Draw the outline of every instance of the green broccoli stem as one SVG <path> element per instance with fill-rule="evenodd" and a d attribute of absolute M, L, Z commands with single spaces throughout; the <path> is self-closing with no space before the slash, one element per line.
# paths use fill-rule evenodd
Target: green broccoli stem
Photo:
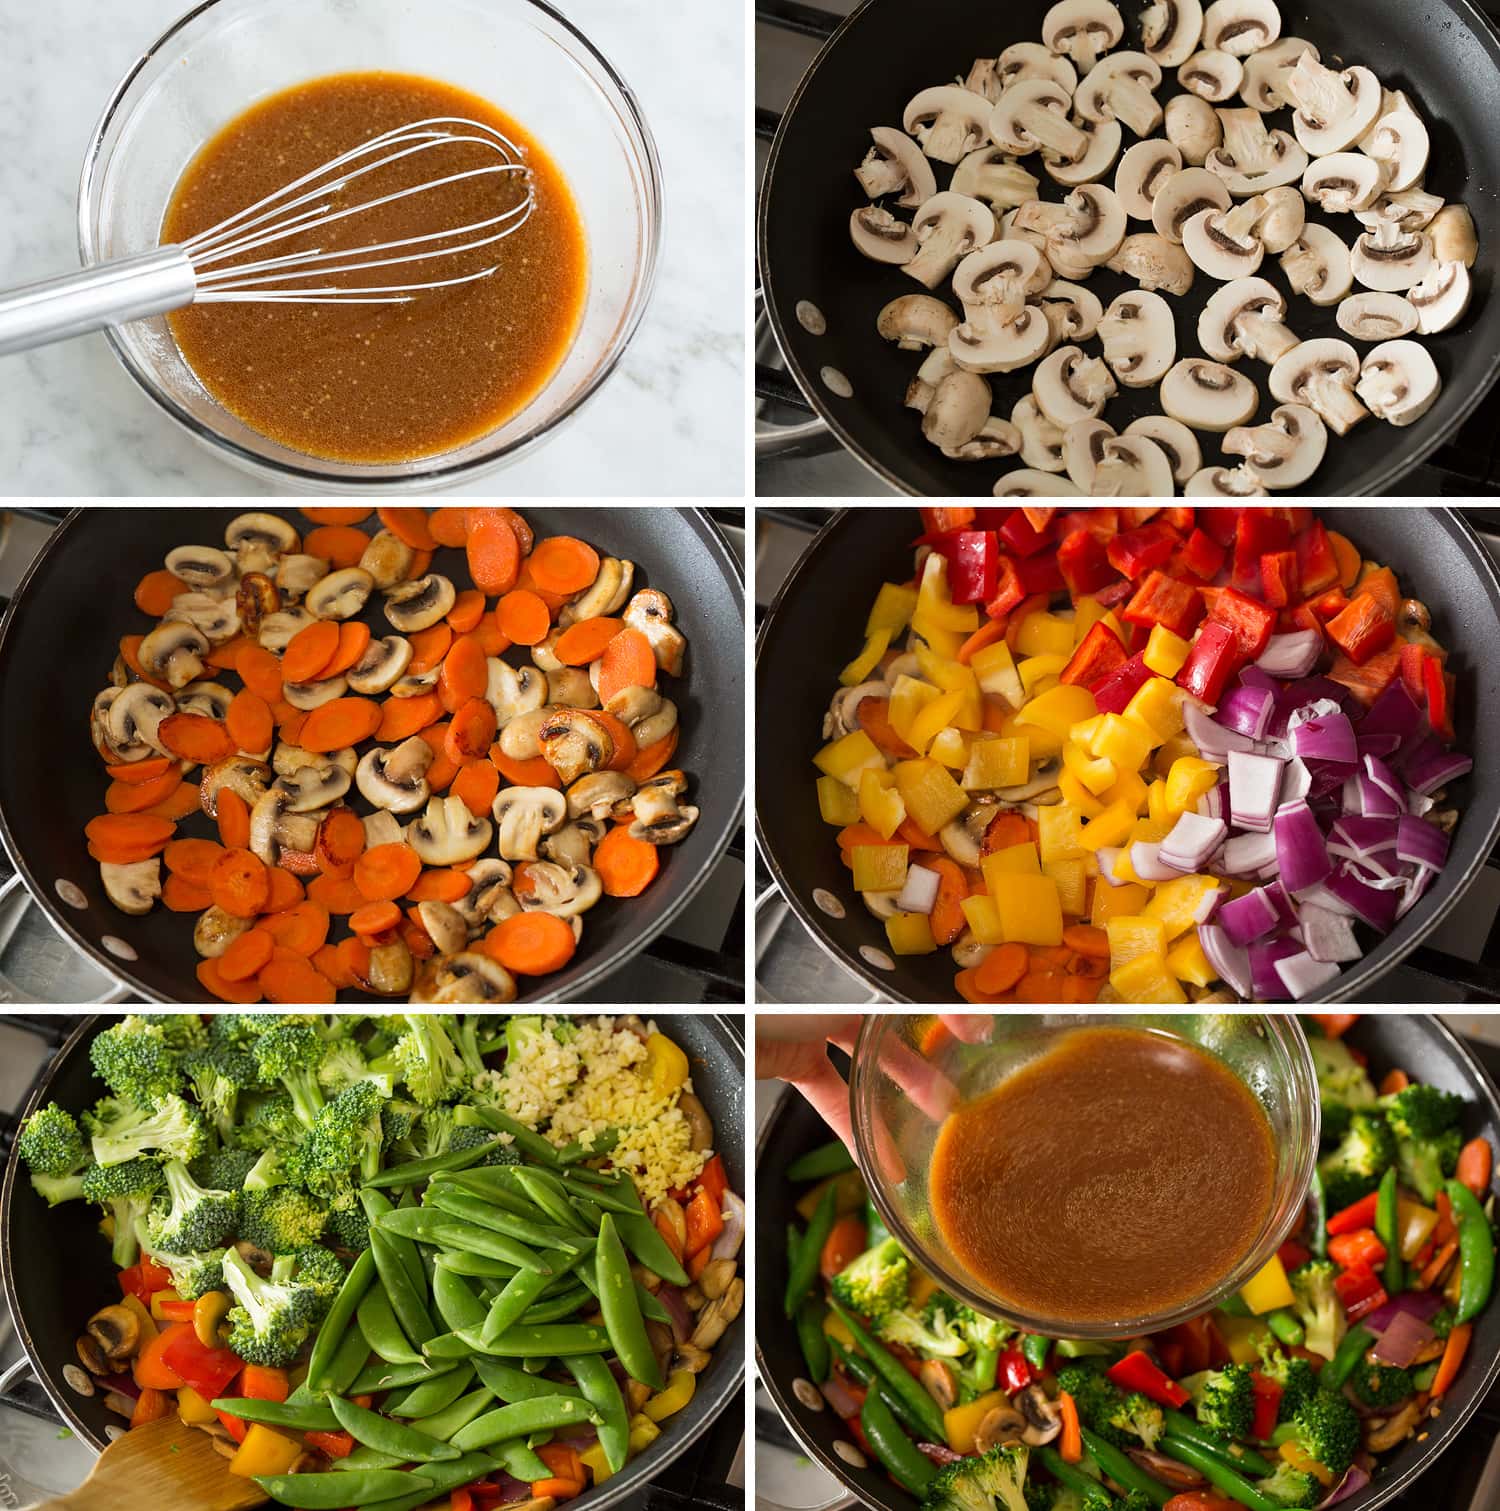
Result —
<path fill-rule="evenodd" d="M 1227 1467 L 1196 1443 L 1169 1433 L 1160 1442 L 1160 1450 L 1172 1458 L 1198 1471 L 1217 1489 L 1254 1511 L 1283 1511 L 1276 1503 L 1261 1493 L 1247 1480 L 1234 1470 Z"/>
<path fill-rule="evenodd" d="M 1274 1472 L 1276 1466 L 1256 1451 L 1243 1447 L 1231 1447 L 1210 1433 L 1194 1420 L 1183 1413 L 1171 1409 L 1164 1411 L 1164 1418 L 1168 1431 L 1178 1437 L 1194 1443 L 1215 1456 L 1229 1469 L 1244 1468 L 1260 1478 Z"/>
<path fill-rule="evenodd" d="M 975 1347 L 971 1375 L 972 1382 L 977 1393 L 981 1395 L 986 1394 L 994 1388 L 997 1381 L 1000 1350 L 993 1347 Z"/>
<path fill-rule="evenodd" d="M 1282 1343 L 1292 1347 L 1301 1347 L 1305 1342 L 1306 1333 L 1304 1326 L 1293 1310 L 1287 1308 L 1273 1311 L 1266 1316 L 1265 1320 L 1273 1335 Z"/>
<path fill-rule="evenodd" d="M 1104 1474 L 1127 1491 L 1135 1491 L 1148 1498 L 1154 1507 L 1163 1508 L 1172 1497 L 1172 1490 L 1143 1470 L 1122 1451 L 1104 1440 L 1088 1428 L 1083 1427 L 1082 1436 L 1086 1448 Z"/>

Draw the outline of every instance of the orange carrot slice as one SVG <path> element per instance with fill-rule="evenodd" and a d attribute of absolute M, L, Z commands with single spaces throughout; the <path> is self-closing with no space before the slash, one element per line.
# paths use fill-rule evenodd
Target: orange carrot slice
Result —
<path fill-rule="evenodd" d="M 573 956 L 576 946 L 572 931 L 566 922 L 552 915 L 539 912 L 523 912 L 506 919 L 487 935 L 484 942 L 484 949 L 508 970 L 518 975 L 536 976 L 548 974 L 563 968 Z"/>
<path fill-rule="evenodd" d="M 328 560 L 332 569 L 343 569 L 357 565 L 372 538 L 361 530 L 345 525 L 329 525 L 312 530 L 306 537 L 303 549 L 305 553 Z"/>
<path fill-rule="evenodd" d="M 581 621 L 569 627 L 554 644 L 553 653 L 564 665 L 585 666 L 600 658 L 615 635 L 625 628 L 622 620 L 606 617 L 598 617 Z"/>
<path fill-rule="evenodd" d="M 217 859 L 210 874 L 209 886 L 215 903 L 229 913 L 237 917 L 252 918 L 261 911 L 269 895 L 270 883 L 267 868 L 259 858 L 246 848 L 228 848 Z"/>
<path fill-rule="evenodd" d="M 448 653 L 454 637 L 453 627 L 448 622 L 441 622 L 423 630 L 415 632 L 407 637 L 412 649 L 412 657 L 407 669 L 408 675 L 416 676 L 437 666 Z"/>
<path fill-rule="evenodd" d="M 275 733 L 274 723 L 268 702 L 247 688 L 237 693 L 230 703 L 226 715 L 225 724 L 229 734 L 240 750 L 253 755 L 262 755 L 270 749 Z"/>
<path fill-rule="evenodd" d="M 311 711 L 302 725 L 299 742 L 304 749 L 316 753 L 324 753 L 359 744 L 374 735 L 381 722 L 382 712 L 380 705 L 368 699 L 356 697 L 346 697 L 333 700 Z"/>
<path fill-rule="evenodd" d="M 538 586 L 551 593 L 571 595 L 582 591 L 593 583 L 599 568 L 599 555 L 587 543 L 570 536 L 555 536 L 536 541 L 529 558 L 530 573 Z"/>
<path fill-rule="evenodd" d="M 256 975 L 271 958 L 276 945 L 271 935 L 257 928 L 252 928 L 236 938 L 218 959 L 218 971 L 221 979 L 232 982 L 243 981 Z"/>
<path fill-rule="evenodd" d="M 178 595 L 189 591 L 187 584 L 166 569 L 159 569 L 146 574 L 137 584 L 134 595 L 135 604 L 144 613 L 155 619 L 163 618 L 172 607 L 173 599 Z"/>
<path fill-rule="evenodd" d="M 416 881 L 422 870 L 421 860 L 407 844 L 397 842 L 380 845 L 366 850 L 355 863 L 353 879 L 361 894 L 369 901 L 394 900 L 404 896 Z"/>
<path fill-rule="evenodd" d="M 317 620 L 296 633 L 288 644 L 282 658 L 281 671 L 284 682 L 303 683 L 318 678 L 324 666 L 332 660 L 338 651 L 340 639 L 340 624 L 332 620 Z"/>
<path fill-rule="evenodd" d="M 551 613 L 547 604 L 536 594 L 524 589 L 515 589 L 501 597 L 495 611 L 495 621 L 502 633 L 515 643 L 531 646 L 546 638 L 551 626 Z"/>
<path fill-rule="evenodd" d="M 427 511 L 419 507 L 382 507 L 377 509 L 377 514 L 383 525 L 413 550 L 435 551 L 439 544 L 433 535 L 429 526 Z"/>
<path fill-rule="evenodd" d="M 632 686 L 654 687 L 656 680 L 656 661 L 651 645 L 643 633 L 627 626 L 613 638 L 602 654 L 598 683 L 600 702 L 606 705 L 617 692 Z"/>
<path fill-rule="evenodd" d="M 281 700 L 283 679 L 281 661 L 275 654 L 254 643 L 245 646 L 239 653 L 235 667 L 246 688 L 261 698 L 270 706 Z"/>
<path fill-rule="evenodd" d="M 469 515 L 465 545 L 470 577 L 479 590 L 490 596 L 507 593 L 515 584 L 520 564 L 521 550 L 515 531 L 503 520 L 487 514 L 474 517 L 478 510 Z"/>
<path fill-rule="evenodd" d="M 244 848 L 248 846 L 250 827 L 250 810 L 244 799 L 231 789 L 224 787 L 218 791 L 216 802 L 216 818 L 221 844 L 227 848 Z"/>
<path fill-rule="evenodd" d="M 444 751 L 455 764 L 460 767 L 472 762 L 482 761 L 497 733 L 495 710 L 483 696 L 469 699 L 456 710 L 448 726 L 444 741 Z"/>
<path fill-rule="evenodd" d="M 375 738 L 382 744 L 402 741 L 440 719 L 444 710 L 441 696 L 437 691 L 410 698 L 390 698 L 381 704 L 381 717 Z"/>
<path fill-rule="evenodd" d="M 628 824 L 620 824 L 611 829 L 597 845 L 592 862 L 600 876 L 606 894 L 615 897 L 631 897 L 640 895 L 658 874 L 660 862 L 657 847 L 646 841 L 630 837 Z"/>

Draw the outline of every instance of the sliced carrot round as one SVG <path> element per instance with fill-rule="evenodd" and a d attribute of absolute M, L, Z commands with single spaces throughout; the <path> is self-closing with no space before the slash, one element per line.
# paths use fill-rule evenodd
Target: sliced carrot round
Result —
<path fill-rule="evenodd" d="M 473 884 L 469 877 L 459 870 L 440 868 L 426 868 L 405 895 L 413 902 L 432 900 L 453 903 L 468 895 Z"/>
<path fill-rule="evenodd" d="M 435 550 L 439 545 L 430 528 L 426 510 L 419 507 L 382 507 L 377 509 L 377 514 L 382 524 L 403 542 L 414 550 Z"/>
<path fill-rule="evenodd" d="M 412 649 L 412 657 L 407 669 L 407 675 L 417 676 L 438 666 L 447 654 L 453 642 L 454 632 L 452 625 L 444 621 L 423 630 L 414 632 L 407 637 Z"/>
<path fill-rule="evenodd" d="M 546 603 L 536 594 L 524 589 L 515 589 L 501 597 L 495 612 L 495 620 L 502 633 L 515 643 L 531 646 L 545 639 L 551 627 L 551 613 Z"/>
<path fill-rule="evenodd" d="M 271 958 L 276 944 L 269 934 L 257 929 L 251 929 L 236 937 L 219 958 L 219 975 L 226 981 L 242 981 L 256 975 Z"/>
<path fill-rule="evenodd" d="M 260 912 L 269 896 L 270 884 L 268 870 L 262 861 L 246 848 L 229 848 L 218 857 L 210 874 L 209 886 L 215 902 L 227 912 L 237 917 L 251 918 Z"/>
<path fill-rule="evenodd" d="M 310 957 L 325 943 L 330 925 L 330 911 L 318 901 L 308 898 L 282 911 L 267 914 L 260 919 L 255 928 L 271 936 L 278 947 L 290 950 L 304 957 Z"/>
<path fill-rule="evenodd" d="M 483 697 L 474 697 L 466 701 L 455 711 L 445 736 L 444 749 L 450 760 L 459 766 L 483 760 L 497 733 L 497 723 L 493 707 Z"/>
<path fill-rule="evenodd" d="M 639 750 L 636 756 L 625 769 L 627 775 L 639 784 L 645 782 L 665 768 L 675 755 L 679 740 L 679 727 L 674 727 L 668 734 L 649 746 Z"/>
<path fill-rule="evenodd" d="M 299 741 L 303 748 L 313 753 L 325 753 L 356 745 L 374 735 L 381 722 L 381 706 L 371 700 L 358 697 L 344 697 L 335 699 L 312 710 L 301 727 Z"/>
<path fill-rule="evenodd" d="M 352 668 L 365 652 L 372 639 L 370 627 L 358 619 L 340 623 L 337 650 L 330 661 L 318 672 L 318 679 L 322 680 L 336 676 Z"/>
<path fill-rule="evenodd" d="M 276 732 L 270 706 L 265 699 L 246 687 L 234 696 L 228 707 L 225 722 L 228 732 L 240 751 L 255 755 L 262 755 L 270 749 Z"/>
<path fill-rule="evenodd" d="M 566 922 L 550 914 L 539 912 L 522 912 L 504 920 L 487 935 L 484 942 L 485 951 L 515 974 L 531 976 L 545 975 L 562 969 L 572 957 L 576 947 L 572 929 Z"/>
<path fill-rule="evenodd" d="M 577 538 L 566 536 L 555 536 L 537 540 L 529 557 L 530 572 L 537 585 L 550 592 L 569 595 L 580 592 L 592 584 L 599 570 L 599 557 L 592 547 Z"/>
<path fill-rule="evenodd" d="M 161 756 L 134 762 L 122 763 L 111 770 L 109 775 L 117 782 L 132 785 L 153 782 L 175 768 L 176 763 L 170 757 Z"/>
<path fill-rule="evenodd" d="M 401 910 L 394 901 L 384 900 L 366 903 L 349 916 L 349 927 L 358 935 L 366 937 L 383 934 L 399 925 L 402 917 Z"/>
<path fill-rule="evenodd" d="M 193 882 L 178 874 L 169 873 L 165 879 L 162 890 L 162 901 L 169 911 L 184 913 L 200 913 L 212 905 L 212 894 L 206 886 Z"/>
<path fill-rule="evenodd" d="M 195 783 L 179 780 L 175 788 L 143 812 L 175 823 L 200 811 L 199 787 Z"/>
<path fill-rule="evenodd" d="M 135 783 L 111 782 L 105 796 L 105 807 L 111 813 L 135 813 L 150 809 L 156 804 L 172 794 L 180 784 L 181 779 L 175 766 L 151 781 Z"/>
<path fill-rule="evenodd" d="M 163 853 L 163 858 L 168 871 L 206 888 L 214 865 L 224 848 L 211 840 L 196 838 L 175 839 L 167 844 Z"/>
<path fill-rule="evenodd" d="M 221 843 L 224 847 L 242 849 L 248 847 L 250 830 L 250 812 L 248 804 L 238 793 L 227 787 L 220 787 L 215 802 L 215 815 Z"/>
<path fill-rule="evenodd" d="M 499 787 L 499 773 L 492 764 L 484 760 L 474 760 L 466 763 L 452 784 L 452 795 L 459 797 L 473 815 L 482 817 L 489 815 Z"/>
<path fill-rule="evenodd" d="M 252 1005 L 261 1001 L 263 995 L 258 981 L 254 978 L 243 981 L 228 981 L 221 975 L 218 959 L 209 958 L 199 961 L 195 973 L 201 986 L 213 996 L 225 1002 L 243 1005 Z"/>
<path fill-rule="evenodd" d="M 445 705 L 450 711 L 470 699 L 483 697 L 488 687 L 488 663 L 481 646 L 471 636 L 460 636 L 454 642 L 443 661 L 440 683 Z"/>
<path fill-rule="evenodd" d="M 381 715 L 375 738 L 382 743 L 395 743 L 406 739 L 440 719 L 444 711 L 441 695 L 436 691 L 409 698 L 389 698 L 380 705 Z"/>
<path fill-rule="evenodd" d="M 598 682 L 600 702 L 606 705 L 617 692 L 632 686 L 654 687 L 656 679 L 656 661 L 650 642 L 642 632 L 628 626 L 613 638 L 602 654 Z"/>
<path fill-rule="evenodd" d="M 489 759 L 509 785 L 548 787 L 561 790 L 561 780 L 554 768 L 541 756 L 525 759 L 518 759 L 507 756 L 497 742 L 489 751 Z"/>
<path fill-rule="evenodd" d="M 357 524 L 368 518 L 372 512 L 372 508 L 359 506 L 303 506 L 300 511 L 305 517 L 319 525 L 344 525 Z"/>
<path fill-rule="evenodd" d="M 167 821 L 141 814 L 112 814 L 106 813 L 90 820 L 85 826 L 85 833 L 88 839 L 97 843 L 123 849 L 145 848 L 151 854 L 158 853 L 172 837 L 175 825 Z"/>
<path fill-rule="evenodd" d="M 462 549 L 466 545 L 467 533 L 467 511 L 464 507 L 441 506 L 434 508 L 428 520 L 428 527 L 434 540 L 440 546 Z"/>
<path fill-rule="evenodd" d="M 567 666 L 585 666 L 600 658 L 611 641 L 625 627 L 622 620 L 606 617 L 596 617 L 573 624 L 559 636 L 552 648 L 557 659 Z"/>
<path fill-rule="evenodd" d="M 293 636 L 282 656 L 281 671 L 284 682 L 303 683 L 318 678 L 324 666 L 332 660 L 338 651 L 340 638 L 340 624 L 333 620 L 319 620 L 307 625 Z"/>
<path fill-rule="evenodd" d="M 137 584 L 134 595 L 135 604 L 144 613 L 155 619 L 162 619 L 172 607 L 175 596 L 189 591 L 187 584 L 166 569 L 159 569 L 146 574 Z"/>
<path fill-rule="evenodd" d="M 256 644 L 247 644 L 239 653 L 234 667 L 247 688 L 261 698 L 269 705 L 274 705 L 282 699 L 283 672 L 280 658 L 268 650 Z"/>
<path fill-rule="evenodd" d="M 207 765 L 236 753 L 236 742 L 222 721 L 200 714 L 179 712 L 168 716 L 158 725 L 158 737 L 170 752 L 192 762 Z"/>
<path fill-rule="evenodd" d="M 278 913 L 296 906 L 305 897 L 305 890 L 299 878 L 281 865 L 268 871 L 270 886 L 263 913 L 268 914 Z"/>
<path fill-rule="evenodd" d="M 376 846 L 365 851 L 355 863 L 353 879 L 360 892 L 369 901 L 396 900 L 406 895 L 421 873 L 422 861 L 406 843 L 397 842 Z"/>
<path fill-rule="evenodd" d="M 453 608 L 447 616 L 447 622 L 457 633 L 466 634 L 475 630 L 484 616 L 486 600 L 483 594 L 476 589 L 467 589 L 458 593 Z"/>
<path fill-rule="evenodd" d="M 631 837 L 628 824 L 620 824 L 611 829 L 600 841 L 594 852 L 593 865 L 598 872 L 606 894 L 615 897 L 631 897 L 640 895 L 658 874 L 660 863 L 658 848 L 646 841 Z"/>
<path fill-rule="evenodd" d="M 333 569 L 345 569 L 357 565 L 370 542 L 371 537 L 361 530 L 345 525 L 327 525 L 309 532 L 304 543 L 304 553 L 327 560 Z"/>
<path fill-rule="evenodd" d="M 355 883 L 352 877 L 341 877 L 324 874 L 315 877 L 307 883 L 307 899 L 316 902 L 333 916 L 345 916 L 351 914 L 367 900 L 364 894 Z"/>
<path fill-rule="evenodd" d="M 257 981 L 267 1000 L 283 1005 L 327 1004 L 336 1000 L 333 985 L 302 955 L 288 949 L 276 947 L 270 960 L 258 972 Z"/>
<path fill-rule="evenodd" d="M 515 585 L 522 553 L 515 531 L 503 520 L 486 515 L 476 518 L 470 513 L 465 545 L 470 576 L 476 588 L 490 596 L 506 593 Z"/>
<path fill-rule="evenodd" d="M 362 821 L 352 809 L 338 808 L 330 812 L 321 822 L 315 849 L 318 857 L 324 868 L 342 874 L 351 872 L 354 863 L 365 848 L 365 831 Z"/>

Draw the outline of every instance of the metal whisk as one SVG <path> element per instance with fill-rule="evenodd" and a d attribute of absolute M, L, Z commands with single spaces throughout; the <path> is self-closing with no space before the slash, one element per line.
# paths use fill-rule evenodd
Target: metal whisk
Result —
<path fill-rule="evenodd" d="M 499 243 L 520 228 L 535 209 L 535 184 L 517 145 L 492 127 L 464 118 L 436 117 L 394 129 L 345 152 L 185 242 L 109 262 L 0 295 L 0 355 L 205 302 L 340 303 L 404 304 L 423 292 L 480 280 L 494 273 L 498 264 L 452 277 L 425 277 L 386 284 L 340 284 L 339 277 L 372 269 L 432 262 Z M 270 251 L 279 243 L 463 181 L 492 176 L 519 183 L 523 197 L 483 219 L 392 240 L 327 249 L 315 246 L 278 254 Z M 389 165 L 422 154 L 432 154 L 433 175 L 406 187 L 334 209 L 334 197 Z M 488 149 L 496 161 L 442 173 L 441 154 L 459 145 Z M 271 254 L 246 261 L 235 260 L 263 249 Z"/>

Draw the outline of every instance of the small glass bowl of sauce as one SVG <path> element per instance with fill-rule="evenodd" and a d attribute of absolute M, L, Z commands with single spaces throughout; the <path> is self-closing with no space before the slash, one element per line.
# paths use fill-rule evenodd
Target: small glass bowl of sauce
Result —
<path fill-rule="evenodd" d="M 891 1233 L 944 1290 L 963 1303 L 1046 1336 L 1101 1340 L 1151 1333 L 1207 1311 L 1256 1275 L 1300 1220 L 1318 1149 L 1319 1117 L 1315 1069 L 1296 1019 L 1283 1015 L 968 1014 L 960 1034 L 932 1015 L 870 1016 L 856 1043 L 850 1086 L 858 1157 L 871 1194 Z"/>

